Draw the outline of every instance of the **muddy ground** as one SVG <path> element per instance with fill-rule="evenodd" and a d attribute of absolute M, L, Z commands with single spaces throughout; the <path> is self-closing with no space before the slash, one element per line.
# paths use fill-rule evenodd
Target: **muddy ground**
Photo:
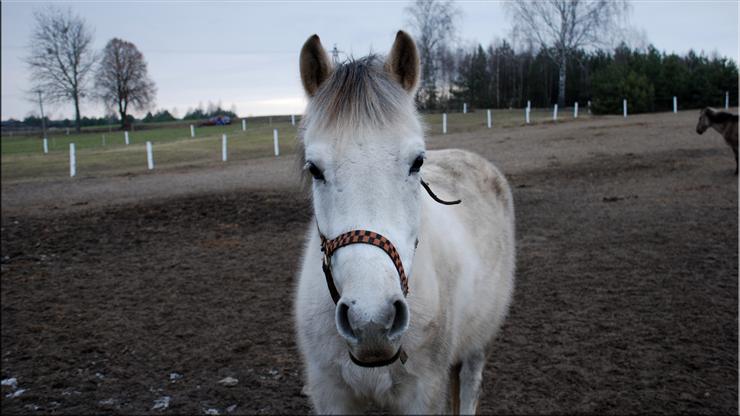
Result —
<path fill-rule="evenodd" d="M 2 235 L 2 379 L 17 378 L 17 387 L 2 386 L 2 414 L 68 413 L 204 413 L 209 409 L 234 413 L 306 413 L 311 410 L 302 390 L 301 366 L 293 335 L 291 315 L 294 276 L 302 246 L 300 235 L 310 220 L 310 206 L 289 173 L 292 160 L 258 162 L 262 175 L 248 175 L 249 167 L 218 167 L 199 171 L 51 183 L 3 184 Z M 512 183 L 517 213 L 518 266 L 516 291 L 509 318 L 497 339 L 484 374 L 483 413 L 531 414 L 536 413 L 733 413 L 738 412 L 738 193 L 731 153 L 717 133 L 694 134 L 695 112 L 682 113 L 605 119 L 431 137 L 429 148 L 459 147 L 477 151 L 497 163 Z M 166 410 L 153 409 L 156 399 L 171 397 Z M 227 375 L 240 380 L 231 388 L 217 383 Z"/>

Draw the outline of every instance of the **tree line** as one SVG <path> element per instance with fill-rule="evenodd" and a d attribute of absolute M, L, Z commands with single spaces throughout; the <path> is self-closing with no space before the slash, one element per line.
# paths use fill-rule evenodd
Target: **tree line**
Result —
<path fill-rule="evenodd" d="M 737 105 L 738 71 L 736 63 L 726 58 L 710 57 L 691 51 L 683 56 L 661 52 L 652 45 L 645 48 L 632 48 L 623 42 L 630 37 L 630 29 L 623 24 L 631 6 L 626 0 L 596 0 L 585 2 L 566 0 L 534 1 L 516 0 L 506 3 L 505 8 L 513 23 L 512 36 L 517 38 L 518 48 L 510 40 L 501 40 L 487 46 L 454 47 L 460 10 L 452 0 L 413 0 L 405 10 L 419 49 L 422 67 L 420 87 L 417 96 L 418 106 L 425 111 L 444 111 L 461 108 L 463 101 L 473 108 L 509 108 L 526 106 L 528 102 L 537 107 L 549 107 L 556 103 L 560 106 L 591 102 L 594 113 L 621 113 L 623 98 L 628 100 L 630 112 L 662 111 L 672 109 L 673 97 L 677 97 L 680 109 L 722 105 L 725 91 L 731 91 L 730 104 Z M 623 41 L 616 48 L 607 47 L 618 39 Z"/>
<path fill-rule="evenodd" d="M 672 110 L 674 95 L 681 108 L 697 108 L 707 106 L 721 106 L 724 102 L 725 91 L 731 91 L 730 100 L 732 105 L 737 105 L 738 67 L 732 60 L 718 56 L 710 57 L 691 51 L 683 56 L 661 52 L 651 45 L 645 50 L 633 49 L 623 44 L 611 51 L 600 50 L 588 51 L 581 49 L 571 52 L 566 60 L 568 79 L 564 92 L 563 102 L 569 106 L 578 101 L 583 107 L 590 100 L 592 112 L 599 114 L 622 113 L 622 99 L 628 99 L 630 113 Z M 559 101 L 560 71 L 550 52 L 542 50 L 516 52 L 507 41 L 484 48 L 480 45 L 460 53 L 453 82 L 447 95 L 442 95 L 438 102 L 428 104 L 441 109 L 460 108 L 465 101 L 471 107 L 485 108 L 525 107 L 528 100 L 535 107 L 550 107 Z"/>
<path fill-rule="evenodd" d="M 131 114 L 126 114 L 127 120 L 126 125 L 129 127 L 136 122 L 147 123 L 151 123 L 168 122 L 182 120 L 199 120 L 206 119 L 217 116 L 228 116 L 234 119 L 238 118 L 234 108 L 227 110 L 222 108 L 220 104 L 209 103 L 208 107 L 204 109 L 201 104 L 195 108 L 190 108 L 181 119 L 166 109 L 161 109 L 153 112 L 149 110 L 142 119 L 137 119 Z M 41 128 L 44 123 L 46 127 L 55 128 L 71 128 L 75 127 L 77 121 L 68 119 L 56 120 L 52 120 L 47 116 L 43 118 L 32 113 L 21 120 L 10 119 L 2 122 L 4 127 L 13 128 L 26 127 Z M 115 112 L 113 112 L 103 117 L 90 117 L 84 116 L 80 118 L 79 122 L 81 127 L 97 126 L 105 126 L 113 124 L 120 124 L 121 120 Z"/>

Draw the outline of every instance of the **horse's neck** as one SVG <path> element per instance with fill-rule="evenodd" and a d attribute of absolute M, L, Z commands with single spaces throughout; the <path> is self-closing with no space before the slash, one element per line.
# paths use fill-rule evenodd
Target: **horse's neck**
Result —
<path fill-rule="evenodd" d="M 731 127 L 732 123 L 731 121 L 728 121 L 724 122 L 711 122 L 711 127 L 724 136 L 727 129 Z"/>
<path fill-rule="evenodd" d="M 455 264 L 454 258 L 461 258 L 461 251 L 465 251 L 465 241 L 460 239 L 464 228 L 454 210 L 454 206 L 442 205 L 423 194 L 421 221 L 419 233 L 420 249 L 416 256 L 417 260 L 429 265 L 438 264 Z"/>
<path fill-rule="evenodd" d="M 450 254 L 444 250 L 440 250 L 440 244 L 444 243 L 444 232 L 440 231 L 440 227 L 444 222 L 444 218 L 440 218 L 437 204 L 425 194 L 423 196 L 421 220 L 419 235 L 419 244 L 414 257 L 414 268 L 409 280 L 409 286 L 417 300 L 410 305 L 420 327 L 425 327 L 431 322 L 439 321 L 439 314 L 443 312 L 448 302 L 446 296 L 449 292 L 447 283 L 441 280 L 441 276 L 435 266 L 439 264 L 449 264 L 455 262 L 439 259 Z"/>

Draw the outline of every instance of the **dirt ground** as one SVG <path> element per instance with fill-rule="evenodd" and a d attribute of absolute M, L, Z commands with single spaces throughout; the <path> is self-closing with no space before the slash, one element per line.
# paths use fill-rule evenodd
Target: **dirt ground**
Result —
<path fill-rule="evenodd" d="M 308 399 L 301 395 L 302 370 L 292 331 L 292 292 L 303 241 L 293 236 L 308 227 L 310 203 L 298 189 L 291 159 L 266 159 L 239 166 L 89 180 L 2 184 L 2 346 L 2 379 L 17 378 L 17 387 L 2 386 L 2 414 L 177 413 L 309 413 Z M 645 115 L 472 132 L 430 137 L 429 148 L 456 147 L 477 151 L 500 166 L 512 184 L 516 204 L 518 256 L 517 285 L 510 315 L 496 341 L 485 371 L 482 414 L 587 413 L 738 414 L 738 185 L 731 151 L 713 130 L 700 137 L 693 131 L 699 111 L 674 114 Z M 226 376 L 239 379 L 232 388 L 217 383 Z M 167 409 L 154 409 L 156 400 L 170 397 Z"/>

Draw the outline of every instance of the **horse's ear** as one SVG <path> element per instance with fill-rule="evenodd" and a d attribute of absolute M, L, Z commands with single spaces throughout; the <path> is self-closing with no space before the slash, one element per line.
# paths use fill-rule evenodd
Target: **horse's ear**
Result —
<path fill-rule="evenodd" d="M 318 35 L 314 34 L 303 45 L 300 55 L 300 69 L 302 84 L 308 96 L 313 97 L 320 86 L 329 76 L 332 70 L 331 64 L 329 58 L 320 41 Z"/>
<path fill-rule="evenodd" d="M 385 63 L 385 70 L 392 75 L 392 77 L 398 81 L 406 91 L 412 94 L 415 92 L 418 85 L 420 64 L 418 52 L 415 44 L 413 40 L 408 34 L 403 31 L 399 31 L 396 36 L 394 43 L 388 56 Z"/>

